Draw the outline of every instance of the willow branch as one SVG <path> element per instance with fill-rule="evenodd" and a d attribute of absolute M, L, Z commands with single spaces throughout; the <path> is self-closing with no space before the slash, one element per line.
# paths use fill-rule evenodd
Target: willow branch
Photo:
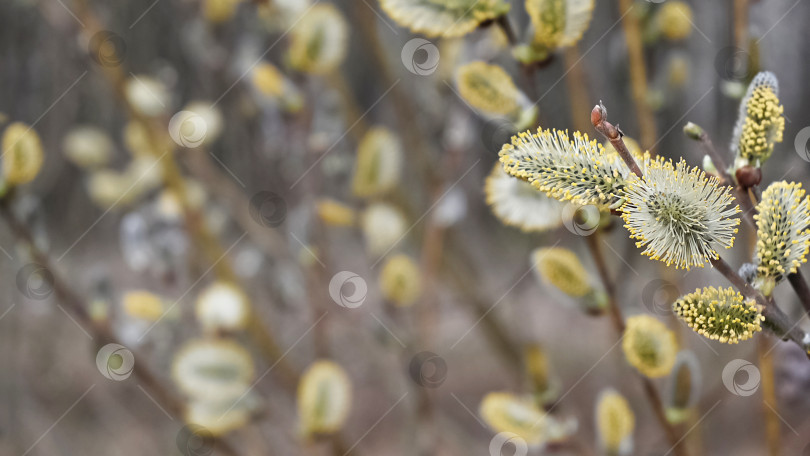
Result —
<path fill-rule="evenodd" d="M 746 298 L 753 299 L 761 306 L 762 312 L 766 319 L 766 324 L 778 335 L 784 340 L 789 340 L 799 345 L 810 359 L 810 336 L 790 322 L 789 318 L 772 302 L 767 300 L 756 290 L 747 283 L 723 258 L 719 256 L 710 262 L 717 271 L 726 277 Z M 591 117 L 593 126 L 607 138 L 628 166 L 638 177 L 643 178 L 641 171 L 623 141 L 621 132 L 618 128 L 607 122 L 607 113 L 605 108 L 601 103 L 592 110 Z"/>

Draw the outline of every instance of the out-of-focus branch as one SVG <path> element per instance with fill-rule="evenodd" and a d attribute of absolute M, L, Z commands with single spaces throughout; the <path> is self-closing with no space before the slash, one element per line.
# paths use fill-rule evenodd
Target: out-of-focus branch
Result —
<path fill-rule="evenodd" d="M 608 296 L 610 314 L 612 323 L 619 338 L 623 336 L 625 329 L 625 323 L 619 306 L 614 281 L 609 277 L 608 267 L 601 250 L 600 241 L 601 237 L 598 229 L 586 238 L 587 244 L 596 265 L 602 283 Z M 688 453 L 681 445 L 681 441 L 676 430 L 668 420 L 659 394 L 655 386 L 649 378 L 639 375 L 642 382 L 645 395 L 653 410 L 657 420 L 666 435 L 673 452 L 677 456 L 684 456 Z"/>
<path fill-rule="evenodd" d="M 656 127 L 653 113 L 647 101 L 648 88 L 645 61 L 643 51 L 643 44 L 641 28 L 638 17 L 633 10 L 633 0 L 619 0 L 619 12 L 622 16 L 621 21 L 625 36 L 628 53 L 630 82 L 632 98 L 635 106 L 640 132 L 639 142 L 644 149 L 651 149 L 655 142 L 656 134 Z"/>
<path fill-rule="evenodd" d="M 55 268 L 48 255 L 37 247 L 32 234 L 28 227 L 17 220 L 9 206 L 8 198 L 2 198 L 0 202 L 0 213 L 6 222 L 17 241 L 26 246 L 33 261 L 46 269 L 50 274 L 51 281 L 50 285 L 56 297 L 63 303 L 65 308 L 81 323 L 83 327 L 94 335 L 94 340 L 100 344 L 116 343 L 122 345 L 115 336 L 107 325 L 101 324 L 93 320 L 82 303 L 87 301 L 75 293 Z M 146 358 L 130 350 L 137 361 L 134 365 L 133 374 L 144 387 L 151 393 L 151 397 L 173 417 L 183 421 L 184 404 L 182 400 L 174 395 L 171 390 L 163 384 L 145 362 Z M 227 455 L 236 456 L 240 454 L 229 443 L 219 438 L 214 440 L 215 447 Z"/>

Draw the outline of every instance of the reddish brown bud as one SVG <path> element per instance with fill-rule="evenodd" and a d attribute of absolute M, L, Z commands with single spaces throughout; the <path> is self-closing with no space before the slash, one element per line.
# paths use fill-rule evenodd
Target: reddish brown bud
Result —
<path fill-rule="evenodd" d="M 762 178 L 762 172 L 760 168 L 747 165 L 737 169 L 735 173 L 736 178 L 738 182 L 741 186 L 745 188 L 749 188 L 757 185 L 761 182 Z"/>
<path fill-rule="evenodd" d="M 596 105 L 593 109 L 591 113 L 591 122 L 595 127 L 599 126 L 602 121 L 604 120 L 603 115 L 603 109 L 600 105 Z"/>

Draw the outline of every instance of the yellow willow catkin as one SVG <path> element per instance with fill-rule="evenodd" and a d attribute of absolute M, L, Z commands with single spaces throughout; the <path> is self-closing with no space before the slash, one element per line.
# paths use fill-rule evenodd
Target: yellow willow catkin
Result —
<path fill-rule="evenodd" d="M 694 331 L 712 340 L 732 344 L 751 338 L 753 334 L 762 330 L 761 324 L 765 319 L 754 300 L 747 300 L 738 292 L 729 287 L 727 289 L 707 287 L 684 296 L 675 301 L 673 305 L 673 311 Z"/>
<path fill-rule="evenodd" d="M 651 378 L 665 377 L 671 370 L 674 365 L 677 354 L 677 344 L 674 333 L 663 323 L 653 317 L 645 315 L 638 315 L 627 319 L 622 345 L 626 360 L 644 375 Z"/>
<path fill-rule="evenodd" d="M 28 183 L 36 177 L 42 167 L 44 156 L 40 139 L 36 131 L 24 123 L 16 122 L 7 126 L 2 137 L 2 172 L 5 185 L 12 186 Z"/>

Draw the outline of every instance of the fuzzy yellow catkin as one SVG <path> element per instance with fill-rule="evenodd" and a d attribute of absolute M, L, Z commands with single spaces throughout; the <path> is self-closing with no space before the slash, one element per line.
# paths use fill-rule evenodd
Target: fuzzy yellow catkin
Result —
<path fill-rule="evenodd" d="M 645 315 L 639 315 L 628 318 L 622 344 L 626 360 L 644 375 L 651 378 L 656 378 L 666 376 L 674 366 L 678 348 L 674 333 L 663 323 L 653 317 Z"/>
<path fill-rule="evenodd" d="M 284 77 L 280 71 L 273 64 L 265 62 L 261 62 L 254 67 L 252 73 L 252 81 L 255 87 L 263 94 L 268 96 L 277 97 L 282 96 L 284 87 Z"/>
<path fill-rule="evenodd" d="M 784 109 L 774 91 L 769 86 L 762 86 L 755 89 L 747 105 L 747 114 L 743 124 L 739 147 L 741 156 L 747 158 L 751 163 L 762 162 L 768 159 L 773 152 L 774 144 L 782 141 L 785 122 L 783 114 Z"/>
<path fill-rule="evenodd" d="M 540 410 L 531 396 L 522 397 L 506 392 L 491 392 L 484 397 L 479 408 L 479 412 L 485 423 L 497 433 L 506 432 L 514 434 L 520 437 L 529 445 L 537 445 L 543 442 L 546 436 L 547 417 L 544 411 Z"/>
<path fill-rule="evenodd" d="M 338 431 L 343 425 L 350 411 L 352 399 L 351 384 L 348 376 L 341 366 L 331 361 L 320 360 L 313 363 L 302 376 L 299 385 L 297 395 L 301 435 L 308 438 L 318 434 L 330 434 Z"/>
<path fill-rule="evenodd" d="M 239 398 L 248 391 L 255 374 L 254 364 L 248 351 L 236 341 L 228 339 L 198 339 L 187 342 L 175 353 L 171 368 L 171 376 L 177 387 L 189 397 L 209 401 L 215 401 Z"/>
<path fill-rule="evenodd" d="M 639 240 L 635 246 L 645 248 L 642 254 L 677 268 L 703 267 L 705 263 L 718 257 L 717 250 L 731 248 L 740 220 L 733 216 L 740 212 L 728 187 L 721 186 L 716 178 L 706 176 L 705 172 L 695 167 L 688 167 L 683 159 L 677 163 L 658 157 L 647 164 L 643 179 L 632 175 L 628 180 L 623 194 L 625 201 L 621 208 L 622 216 L 631 238 Z"/>
<path fill-rule="evenodd" d="M 692 29 L 692 19 L 693 15 L 691 7 L 683 1 L 671 0 L 662 4 L 657 13 L 655 20 L 656 24 L 659 29 L 662 36 L 668 40 L 673 41 L 678 41 L 686 39 L 691 35 Z"/>
<path fill-rule="evenodd" d="M 456 83 L 461 97 L 473 107 L 486 113 L 504 115 L 514 114 L 519 108 L 519 101 L 520 93 L 509 74 L 499 66 L 480 61 L 474 61 L 458 68 L 456 74 Z"/>
<path fill-rule="evenodd" d="M 383 127 L 373 127 L 364 135 L 359 144 L 352 183 L 352 190 L 355 195 L 361 197 L 368 197 L 385 193 L 398 185 L 402 169 L 403 157 L 401 142 L 396 134 L 387 128 Z"/>
<path fill-rule="evenodd" d="M 600 445 L 608 454 L 617 455 L 629 454 L 632 450 L 632 436 L 635 425 L 635 416 L 626 399 L 621 394 L 611 389 L 602 392 L 597 401 L 595 414 L 596 418 L 596 424 Z"/>
<path fill-rule="evenodd" d="M 810 247 L 810 201 L 800 183 L 780 181 L 771 184 L 763 193 L 754 216 L 757 228 L 756 258 L 757 276 L 754 285 L 768 297 L 777 282 L 788 274 L 796 272 L 802 263 L 807 261 L 806 256 Z"/>
<path fill-rule="evenodd" d="M 356 218 L 356 213 L 352 208 L 336 200 L 328 198 L 322 198 L 316 202 L 316 211 L 319 218 L 327 225 L 343 227 L 353 225 Z"/>
<path fill-rule="evenodd" d="M 575 253 L 567 249 L 558 247 L 540 248 L 532 252 L 532 259 L 538 274 L 542 281 L 550 284 L 572 297 L 581 298 L 589 294 L 592 290 L 586 270 Z"/>
<path fill-rule="evenodd" d="M 133 290 L 125 293 L 122 299 L 123 307 L 126 313 L 132 317 L 143 319 L 149 321 L 156 321 L 162 317 L 164 313 L 164 303 L 162 298 L 155 294 L 144 290 Z"/>
<path fill-rule="evenodd" d="M 238 287 L 231 283 L 218 281 L 207 286 L 197 299 L 195 309 L 196 317 L 205 331 L 218 331 L 223 330 L 230 331 L 242 329 L 246 326 L 250 314 L 248 298 Z"/>
<path fill-rule="evenodd" d="M 579 41 L 590 23 L 594 5 L 594 0 L 525 0 L 525 6 L 534 29 L 532 44 L 551 51 L 556 48 L 570 46 Z"/>
<path fill-rule="evenodd" d="M 33 180 L 41 169 L 44 159 L 43 151 L 40 139 L 35 130 L 24 123 L 16 122 L 6 126 L 2 139 L 2 172 L 5 185 L 11 186 L 24 184 Z"/>
<path fill-rule="evenodd" d="M 459 37 L 475 30 L 483 22 L 494 19 L 508 12 L 510 7 L 508 3 L 501 0 L 464 0 L 440 1 L 387 0 L 380 0 L 380 7 L 399 25 L 410 29 L 411 32 L 424 34 L 429 37 Z"/>
<path fill-rule="evenodd" d="M 726 289 L 707 287 L 696 291 L 680 298 L 673 303 L 673 311 L 679 317 L 694 331 L 712 340 L 716 340 L 722 343 L 734 344 L 749 339 L 757 332 L 762 330 L 761 324 L 765 319 L 759 307 L 754 300 L 746 300 L 741 294 L 730 287 Z"/>
<path fill-rule="evenodd" d="M 542 232 L 557 228 L 563 224 L 562 214 L 566 204 L 558 201 L 537 190 L 530 184 L 522 180 L 510 177 L 497 162 L 486 179 L 484 188 L 486 201 L 493 213 L 503 224 L 519 228 L 525 232 Z"/>
<path fill-rule="evenodd" d="M 574 132 L 572 139 L 566 131 L 538 128 L 536 133 L 522 132 L 512 137 L 511 142 L 504 145 L 499 153 L 500 161 L 504 169 L 509 175 L 527 181 L 536 189 L 557 200 L 568 201 L 578 205 L 595 205 L 602 209 L 607 209 L 620 203 L 630 172 L 628 168 L 617 154 L 606 152 L 604 147 L 580 132 Z"/>
<path fill-rule="evenodd" d="M 422 288 L 422 280 L 420 268 L 410 257 L 404 254 L 397 254 L 387 259 L 380 273 L 380 286 L 384 297 L 399 306 L 410 306 L 421 296 Z"/>
<path fill-rule="evenodd" d="M 82 126 L 71 129 L 63 140 L 63 150 L 66 158 L 78 166 L 85 169 L 94 169 L 99 168 L 108 164 L 111 158 L 114 146 L 112 141 L 105 131 L 99 128 L 90 126 Z"/>
<path fill-rule="evenodd" d="M 342 63 L 347 51 L 349 35 L 348 25 L 341 12 L 331 3 L 318 3 L 306 11 L 303 17 L 295 23 L 290 33 L 290 45 L 288 53 L 288 59 L 291 66 L 295 69 L 303 72 L 322 75 L 333 71 Z"/>

